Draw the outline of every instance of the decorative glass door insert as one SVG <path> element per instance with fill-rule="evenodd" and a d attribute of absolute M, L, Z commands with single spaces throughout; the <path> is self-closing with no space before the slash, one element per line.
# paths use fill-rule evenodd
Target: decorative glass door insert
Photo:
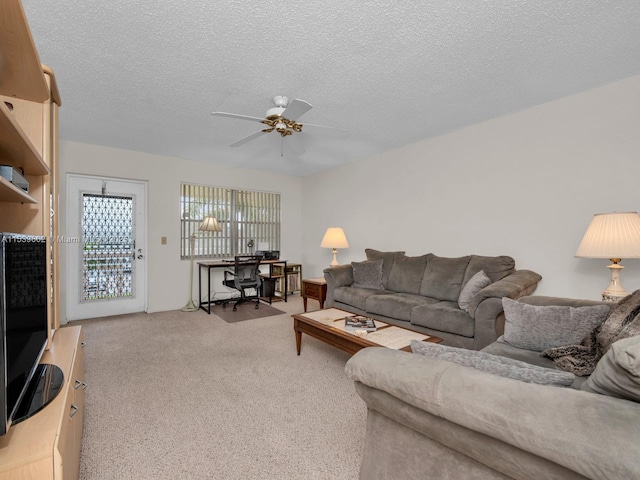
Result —
<path fill-rule="evenodd" d="M 81 302 L 110 299 L 135 297 L 135 255 L 136 251 L 134 236 L 135 227 L 134 214 L 135 208 L 133 196 L 121 195 L 105 195 L 90 193 L 82 193 L 82 246 L 81 250 L 82 282 Z"/>

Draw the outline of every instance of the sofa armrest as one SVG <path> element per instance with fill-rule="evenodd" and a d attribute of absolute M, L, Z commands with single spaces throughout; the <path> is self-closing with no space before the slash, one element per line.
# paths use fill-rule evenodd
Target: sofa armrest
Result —
<path fill-rule="evenodd" d="M 335 288 L 343 286 L 348 286 L 352 284 L 354 280 L 353 275 L 353 267 L 350 265 L 340 265 L 328 268 L 323 270 L 324 276 L 327 283 L 327 290 L 325 302 L 325 308 L 329 308 L 334 306 L 334 292 Z"/>
<path fill-rule="evenodd" d="M 640 404 L 633 402 L 567 388 L 533 384 L 502 377 L 452 363 L 406 352 L 382 348 L 366 348 L 354 355 L 347 363 L 345 368 L 348 378 L 384 392 L 413 407 L 555 463 L 589 478 L 625 479 L 640 477 L 640 465 L 637 461 L 637 446 L 640 440 L 636 419 L 640 417 Z M 429 435 L 428 424 L 416 424 L 412 427 L 424 435 Z M 368 408 L 383 410 L 378 406 L 367 404 Z"/>
<path fill-rule="evenodd" d="M 569 298 L 567 297 L 543 296 L 539 295 L 529 295 L 519 298 L 519 301 L 530 305 L 541 306 L 567 306 L 576 308 L 585 306 L 604 305 L 611 307 L 612 303 L 594 300 Z"/>
<path fill-rule="evenodd" d="M 518 270 L 513 273 L 495 282 L 484 288 L 473 297 L 469 306 L 469 314 L 472 318 L 476 318 L 476 310 L 480 304 L 487 299 L 493 297 L 501 299 L 507 297 L 514 299 L 533 293 L 542 277 L 535 272 L 528 270 Z"/>

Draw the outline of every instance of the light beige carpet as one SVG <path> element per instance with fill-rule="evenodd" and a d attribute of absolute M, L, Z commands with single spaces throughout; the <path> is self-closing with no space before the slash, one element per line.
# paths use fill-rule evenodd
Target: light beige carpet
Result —
<path fill-rule="evenodd" d="M 286 314 L 228 324 L 218 317 L 201 311 L 187 313 L 179 311 L 129 315 L 77 322 L 84 327 L 87 390 L 80 480 L 243 479 L 277 480 L 314 479 L 357 479 L 367 410 L 344 373 L 347 354 L 304 335 L 301 356 L 297 356 L 291 314 L 302 312 L 302 300 L 296 296 L 277 305 Z"/>

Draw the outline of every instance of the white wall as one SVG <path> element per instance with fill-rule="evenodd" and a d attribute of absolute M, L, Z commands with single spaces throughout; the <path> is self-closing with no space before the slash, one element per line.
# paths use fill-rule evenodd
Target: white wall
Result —
<path fill-rule="evenodd" d="M 180 183 L 184 181 L 204 185 L 233 187 L 281 193 L 282 217 L 282 235 L 281 250 L 282 258 L 298 262 L 301 257 L 301 184 L 300 178 L 226 167 L 212 163 L 195 162 L 173 157 L 167 157 L 74 142 L 61 142 L 59 175 L 61 195 L 60 235 L 68 235 L 65 220 L 66 193 L 65 188 L 67 173 L 72 173 L 148 181 L 148 209 L 146 261 L 148 276 L 148 297 L 147 308 L 149 312 L 179 309 L 187 303 L 189 284 L 189 261 L 180 260 L 180 206 L 179 201 Z M 61 299 L 66 296 L 65 246 L 61 243 Z M 197 296 L 197 265 L 194 274 L 194 300 Z M 66 302 L 62 300 L 61 319 L 66 319 Z M 167 245 L 161 245 L 161 236 L 167 236 Z M 212 276 L 212 285 L 222 281 Z"/>
<path fill-rule="evenodd" d="M 364 259 L 364 247 L 386 250 L 401 249 L 411 256 L 429 252 L 446 257 L 469 254 L 513 255 L 519 268 L 533 269 L 544 277 L 536 294 L 597 298 L 608 283 L 607 260 L 574 259 L 575 251 L 594 212 L 640 211 L 640 134 L 640 75 L 629 79 L 404 147 L 302 179 L 142 153 L 71 142 L 60 142 L 61 207 L 66 205 L 64 185 L 66 172 L 148 181 L 148 237 L 147 260 L 149 281 L 148 312 L 182 308 L 188 297 L 188 261 L 179 260 L 179 187 L 180 181 L 270 191 L 282 192 L 282 255 L 291 261 L 302 261 L 304 277 L 320 276 L 331 260 L 331 251 L 318 246 L 327 226 L 344 226 L 351 248 L 337 253 L 341 264 Z M 628 292 L 640 288 L 640 260 L 623 260 L 622 281 Z M 61 286 L 64 290 L 66 271 L 61 269 Z M 65 218 L 61 214 L 61 234 L 65 235 Z M 168 236 L 168 245 L 160 245 L 160 236 Z"/>
<path fill-rule="evenodd" d="M 598 299 L 609 281 L 608 260 L 574 259 L 577 247 L 594 213 L 640 210 L 640 75 L 620 82 L 446 134 L 303 179 L 302 259 L 306 276 L 319 276 L 331 260 L 331 251 L 318 247 L 325 229 L 330 226 L 343 226 L 351 247 L 338 253 L 339 263 L 363 260 L 365 247 L 387 250 L 405 250 L 409 256 L 431 252 L 441 256 L 459 256 L 471 253 L 487 255 L 512 255 L 518 268 L 537 270 L 543 277 L 536 294 Z M 640 260 L 623 260 L 622 284 L 630 292 L 640 287 Z"/>

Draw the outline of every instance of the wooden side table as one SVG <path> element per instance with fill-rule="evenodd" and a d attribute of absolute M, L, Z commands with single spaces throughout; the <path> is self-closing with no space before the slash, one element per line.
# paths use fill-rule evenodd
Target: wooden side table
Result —
<path fill-rule="evenodd" d="M 323 309 L 326 298 L 327 287 L 326 280 L 322 277 L 319 278 L 303 279 L 302 282 L 301 294 L 303 298 L 304 312 L 307 312 L 307 299 L 309 298 L 317 300 L 320 305 L 320 309 Z"/>

